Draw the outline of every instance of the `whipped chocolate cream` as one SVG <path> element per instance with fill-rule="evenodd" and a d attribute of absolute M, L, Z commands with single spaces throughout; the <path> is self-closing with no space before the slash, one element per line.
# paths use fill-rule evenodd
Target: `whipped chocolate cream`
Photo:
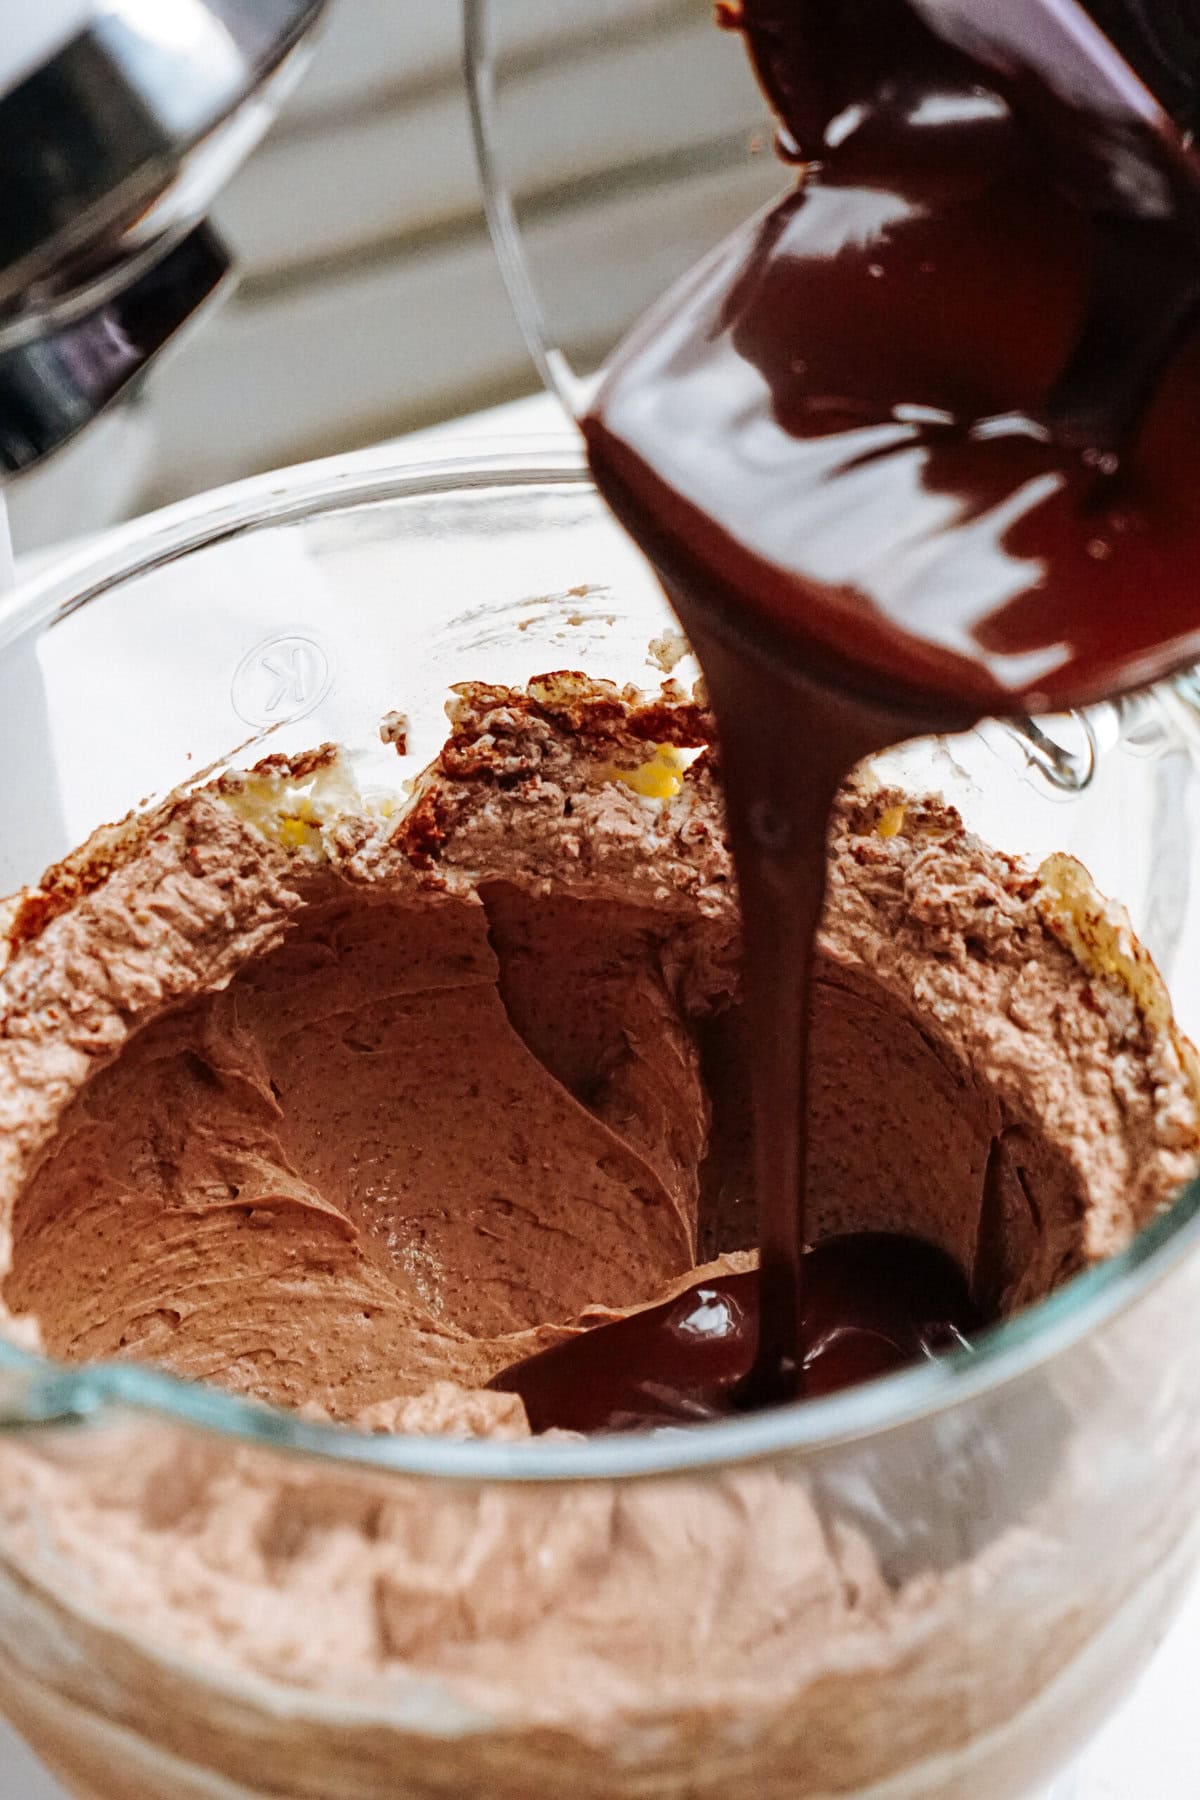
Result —
<path fill-rule="evenodd" d="M 521 1400 L 481 1385 L 531 1351 L 753 1265 L 737 908 L 707 715 L 677 690 L 652 699 L 559 675 L 518 690 L 468 688 L 455 698 L 447 747 L 395 811 L 364 806 L 332 750 L 223 779 L 110 831 L 7 908 L 8 961 L 0 976 L 0 1133 L 4 1327 L 66 1358 L 132 1357 L 369 1430 L 527 1439 Z M 958 1526 L 947 1543 L 913 1536 L 929 1468 L 894 1456 L 828 1517 L 789 1467 L 715 1471 L 700 1481 L 459 1487 L 298 1460 L 132 1417 L 96 1432 L 0 1445 L 0 1689 L 8 1712 L 83 1793 L 177 1797 L 210 1786 L 360 1800 L 403 1771 L 418 1791 L 619 1795 L 838 1792 L 903 1771 L 924 1796 L 959 1796 L 968 1735 L 979 1781 L 1045 1754 L 1030 1696 L 1068 1674 L 1092 1704 L 1084 1654 L 1100 1620 L 1056 1587 L 1064 1552 L 1056 1521 L 1096 1479 L 1091 1441 L 1064 1440 L 1047 1394 L 1019 1483 L 979 1460 L 980 1421 L 944 1420 Z M 977 840 L 950 808 L 860 779 L 838 799 L 815 984 L 812 1221 L 815 1241 L 862 1229 L 916 1233 L 951 1257 L 989 1312 L 1009 1312 L 1126 1243 L 1195 1168 L 1200 1131 L 1196 1060 L 1129 925 L 1067 857 L 1033 869 Z M 986 1610 L 989 1645 L 1028 1639 L 1036 1606 L 1038 1657 L 963 1663 L 961 1622 Z M 1167 1520 L 1129 1548 L 1129 1592 L 1165 1554 Z M 1060 1388 L 1062 1402 L 1088 1417 L 1085 1369 Z"/>
<path fill-rule="evenodd" d="M 744 1267 L 756 1234 L 744 1119 L 738 912 L 707 715 L 671 685 L 654 699 L 559 674 L 519 690 L 464 688 L 443 753 L 390 816 L 364 808 L 334 750 L 224 778 L 109 832 L 10 906 L 8 962 L 0 977 L 0 1168 L 6 1317 L 61 1359 L 135 1358 L 311 1413 L 380 1429 L 527 1430 L 511 1397 L 475 1391 L 524 1356 L 687 1287 L 704 1246 Z M 1194 1062 L 1148 959 L 1068 858 L 1034 871 L 973 839 L 950 808 L 864 784 L 846 790 L 835 816 L 813 1021 L 811 1240 L 868 1230 L 915 1235 L 952 1260 L 987 1313 L 1009 1312 L 1125 1243 L 1192 1170 L 1198 1139 Z"/>
<path fill-rule="evenodd" d="M 733 978 L 725 962 L 730 913 L 704 900 L 705 856 L 675 842 L 689 825 L 713 837 L 711 794 L 655 821 L 630 788 L 565 769 L 566 789 L 552 775 L 566 737 L 552 709 L 520 695 L 504 745 L 506 695 L 462 698 L 459 728 L 442 761 L 404 813 L 387 822 L 332 809 L 319 827 L 303 785 L 336 789 L 336 773 L 316 758 L 179 799 L 153 820 L 131 824 L 123 858 L 83 865 L 75 903 L 40 924 L 62 873 L 20 904 L 6 986 L 4 1178 L 14 1202 L 6 1307 L 38 1320 L 46 1348 L 65 1357 L 132 1355 L 288 1404 L 317 1403 L 339 1418 L 446 1376 L 478 1384 L 514 1354 L 502 1341 L 597 1305 L 627 1305 L 692 1265 L 706 1105 L 686 1021 Z M 257 828 L 258 787 L 298 782 L 293 807 Z M 594 724 L 595 757 L 627 754 L 625 707 L 613 698 L 619 730 Z M 536 797 L 511 797 L 507 785 L 521 756 L 538 769 Z M 540 1057 L 518 1028 L 530 1010 L 556 1047 Z M 579 787 L 575 834 L 561 826 L 570 787 Z M 587 1014 L 565 1029 L 582 985 L 590 995 Z M 540 907 L 533 903 L 551 873 L 565 877 Z"/>

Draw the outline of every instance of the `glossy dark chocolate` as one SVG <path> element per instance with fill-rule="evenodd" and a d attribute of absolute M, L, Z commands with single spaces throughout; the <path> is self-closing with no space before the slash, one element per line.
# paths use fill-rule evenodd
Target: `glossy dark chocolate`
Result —
<path fill-rule="evenodd" d="M 757 1194 L 762 1234 L 757 1354 L 736 1403 L 767 1404 L 815 1389 L 804 1329 L 817 1262 L 802 1261 L 809 975 L 823 898 L 826 824 L 834 791 L 860 758 L 908 736 L 969 724 L 990 712 L 1059 710 L 1131 688 L 1200 656 L 1200 174 L 1189 144 L 1073 0 L 846 0 L 747 0 L 721 8 L 722 23 L 740 26 L 777 114 L 786 156 L 804 165 L 796 190 L 744 227 L 659 304 L 621 348 L 584 423 L 592 470 L 609 504 L 656 566 L 704 667 L 713 701 L 745 929 L 745 985 L 753 1039 Z M 625 1414 L 656 1382 L 707 1416 L 712 1345 L 684 1332 L 665 1375 L 666 1314 L 555 1351 L 553 1423 L 567 1423 L 570 1368 L 586 1388 L 592 1359 L 624 1358 Z M 741 1356 L 749 1327 L 744 1307 L 735 1335 Z M 847 1330 L 858 1303 L 843 1282 Z M 1147 49 L 1130 17 L 1127 42 Z"/>
<path fill-rule="evenodd" d="M 702 1282 L 671 1301 L 589 1331 L 505 1371 L 492 1385 L 522 1394 L 533 1430 L 561 1427 L 588 1433 L 695 1423 L 739 1412 L 758 1344 L 758 1283 L 755 1273 L 740 1273 Z M 980 1322 L 960 1272 L 949 1256 L 917 1240 L 888 1234 L 863 1233 L 828 1239 L 805 1256 L 801 1334 L 804 1392 L 810 1397 L 834 1392 L 920 1359 L 962 1346 Z"/>

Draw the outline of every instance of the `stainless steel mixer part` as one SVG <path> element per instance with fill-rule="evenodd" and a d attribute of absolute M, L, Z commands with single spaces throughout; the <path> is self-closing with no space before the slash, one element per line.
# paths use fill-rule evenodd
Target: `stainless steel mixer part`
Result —
<path fill-rule="evenodd" d="M 0 404 L 0 478 L 29 468 L 63 444 L 136 381 L 160 349 L 218 288 L 230 270 L 229 257 L 205 218 L 216 194 L 263 133 L 300 66 L 298 54 L 327 0 L 49 0 L 42 22 L 31 18 L 0 45 Z"/>

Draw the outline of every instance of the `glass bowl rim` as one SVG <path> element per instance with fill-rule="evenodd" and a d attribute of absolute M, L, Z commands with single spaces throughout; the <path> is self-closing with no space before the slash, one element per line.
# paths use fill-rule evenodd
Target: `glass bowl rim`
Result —
<path fill-rule="evenodd" d="M 654 1434 L 627 1433 L 583 1440 L 502 1442 L 362 1433 L 340 1425 L 324 1425 L 135 1364 L 64 1365 L 0 1337 L 0 1434 L 96 1422 L 117 1408 L 237 1441 L 342 1465 L 471 1484 L 577 1481 L 696 1474 L 783 1456 L 812 1456 L 900 1430 L 992 1393 L 1052 1360 L 1122 1313 L 1167 1277 L 1200 1243 L 1200 1180 L 1197 1176 L 1120 1254 L 1074 1277 L 1066 1286 L 977 1337 L 974 1347 L 880 1378 L 844 1393 L 738 1419 Z M 243 533 L 395 500 L 529 487 L 591 487 L 579 439 L 559 437 L 456 439 L 443 455 L 433 443 L 414 456 L 394 447 L 338 456 L 239 482 L 183 501 L 105 534 L 100 544 L 69 554 L 0 601 L 0 651 L 136 577 Z"/>

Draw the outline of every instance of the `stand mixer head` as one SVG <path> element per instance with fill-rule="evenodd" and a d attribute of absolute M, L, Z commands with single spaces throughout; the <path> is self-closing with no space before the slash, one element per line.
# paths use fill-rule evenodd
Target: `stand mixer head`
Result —
<path fill-rule="evenodd" d="M 43 0 L 34 16 L 10 25 L 0 51 L 0 161 L 7 174 L 0 200 L 0 480 L 32 468 L 74 437 L 136 381 L 164 346 L 219 288 L 230 273 L 230 258 L 205 217 L 217 193 L 266 129 L 302 63 L 302 49 L 327 0 Z"/>

